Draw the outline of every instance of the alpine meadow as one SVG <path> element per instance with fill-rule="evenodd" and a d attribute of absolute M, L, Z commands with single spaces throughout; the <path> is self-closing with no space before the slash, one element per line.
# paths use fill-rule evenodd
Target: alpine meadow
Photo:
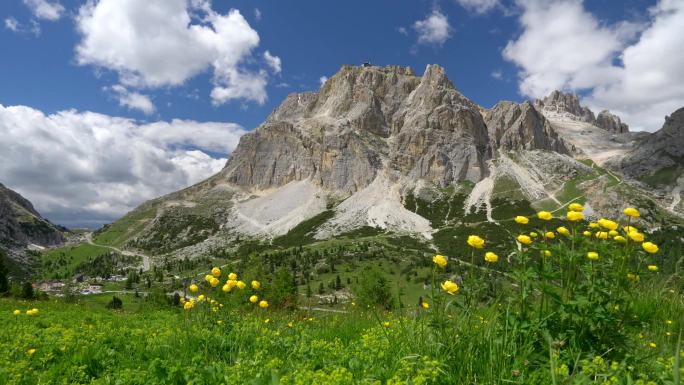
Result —
<path fill-rule="evenodd" d="M 197 385 L 430 385 L 446 384 L 637 385 L 681 385 L 684 374 L 684 19 L 683 0 L 629 0 L 619 3 L 594 0 L 455 0 L 379 2 L 268 2 L 260 0 L 12 0 L 0 5 L 0 44 L 7 56 L 0 65 L 0 335 L 0 384 Z"/>

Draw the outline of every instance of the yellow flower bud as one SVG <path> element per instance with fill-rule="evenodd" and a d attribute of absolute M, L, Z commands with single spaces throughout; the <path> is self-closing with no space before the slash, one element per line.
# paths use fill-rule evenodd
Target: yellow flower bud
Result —
<path fill-rule="evenodd" d="M 491 252 L 487 252 L 484 257 L 485 261 L 490 263 L 494 263 L 498 261 L 498 257 L 495 253 Z"/>
<path fill-rule="evenodd" d="M 630 217 L 636 218 L 640 217 L 640 212 L 635 208 L 629 207 L 624 209 L 624 214 Z"/>
<path fill-rule="evenodd" d="M 527 245 L 531 244 L 532 242 L 531 238 L 529 236 L 525 235 L 520 235 L 517 237 L 517 241 L 522 244 Z"/>
<path fill-rule="evenodd" d="M 447 260 L 444 256 L 440 255 L 435 255 L 433 258 L 433 262 L 438 266 L 441 268 L 445 268 L 447 265 Z"/>
<path fill-rule="evenodd" d="M 599 259 L 599 256 L 597 252 L 588 252 L 587 254 L 587 258 L 593 261 L 595 261 Z"/>
<path fill-rule="evenodd" d="M 541 211 L 537 213 L 537 217 L 542 220 L 546 220 L 547 221 L 552 219 L 553 217 L 551 213 L 547 211 Z"/>
<path fill-rule="evenodd" d="M 527 217 L 523 216 L 516 216 L 515 218 L 515 222 L 519 224 L 527 224 L 529 223 L 529 219 Z"/>
<path fill-rule="evenodd" d="M 659 249 L 657 245 L 651 242 L 645 242 L 642 244 L 642 248 L 648 253 L 653 254 L 657 252 L 658 252 Z"/>

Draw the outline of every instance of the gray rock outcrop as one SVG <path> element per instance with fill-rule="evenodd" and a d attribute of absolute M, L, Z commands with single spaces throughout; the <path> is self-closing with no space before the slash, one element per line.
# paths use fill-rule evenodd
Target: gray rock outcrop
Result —
<path fill-rule="evenodd" d="M 51 223 L 46 219 L 42 218 L 29 201 L 16 192 L 5 187 L 4 185 L 0 184 L 0 246 L 9 249 L 21 248 L 25 247 L 29 244 L 34 244 L 42 246 L 51 246 L 60 244 L 65 240 L 61 229 Z"/>
<path fill-rule="evenodd" d="M 492 109 L 484 111 L 484 117 L 491 143 L 492 148 L 500 149 L 505 151 L 516 150 L 533 150 L 537 149 L 548 150 L 568 154 L 568 150 L 563 142 L 542 114 L 535 109 L 530 101 L 521 104 L 505 101 L 496 104 Z"/>
<path fill-rule="evenodd" d="M 603 110 L 596 116 L 596 120 L 595 125 L 608 131 L 611 132 L 620 134 L 629 132 L 629 128 L 627 124 L 623 123 L 619 117 L 611 113 L 607 110 Z"/>

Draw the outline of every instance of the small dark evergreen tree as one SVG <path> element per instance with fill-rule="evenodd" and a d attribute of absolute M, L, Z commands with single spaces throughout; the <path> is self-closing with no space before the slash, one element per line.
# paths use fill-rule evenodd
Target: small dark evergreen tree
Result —
<path fill-rule="evenodd" d="M 107 309 L 111 309 L 115 310 L 122 309 L 123 305 L 122 300 L 116 296 L 113 296 L 109 303 L 106 306 Z"/>
<path fill-rule="evenodd" d="M 4 251 L 0 249 L 0 293 L 4 293 L 8 291 L 9 289 L 9 284 L 7 276 L 8 271 L 5 265 L 5 253 Z"/>
<path fill-rule="evenodd" d="M 34 292 L 33 287 L 31 282 L 26 281 L 22 284 L 21 297 L 27 299 L 33 299 L 34 297 Z"/>

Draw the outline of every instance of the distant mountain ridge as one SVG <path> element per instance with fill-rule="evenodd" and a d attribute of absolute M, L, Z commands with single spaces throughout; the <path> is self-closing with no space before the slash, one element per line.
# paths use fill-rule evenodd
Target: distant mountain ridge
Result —
<path fill-rule="evenodd" d="M 65 241 L 63 233 L 67 230 L 55 225 L 40 215 L 34 208 L 31 202 L 16 192 L 0 184 L 0 248 L 6 250 L 12 259 L 17 260 L 25 259 L 24 251 L 29 247 L 46 247 L 59 245 Z"/>
<path fill-rule="evenodd" d="M 256 130 L 244 135 L 222 171 L 201 183 L 146 203 L 101 231 L 112 244 L 143 249 L 155 253 L 198 254 L 213 248 L 231 247 L 245 239 L 274 239 L 307 225 L 307 239 L 324 239 L 366 228 L 415 235 L 429 240 L 446 223 L 456 226 L 474 215 L 494 224 L 501 219 L 500 206 L 525 201 L 535 209 L 559 209 L 574 199 L 586 203 L 591 215 L 615 215 L 625 203 L 650 207 L 644 215 L 681 217 L 684 207 L 675 201 L 672 184 L 657 190 L 630 175 L 627 168 L 616 160 L 627 159 L 641 143 L 659 143 L 654 135 L 630 133 L 620 118 L 604 110 L 597 115 L 579 103 L 578 96 L 557 91 L 542 100 L 519 103 L 501 102 L 489 109 L 478 106 L 459 92 L 438 65 L 429 65 L 421 77 L 407 67 L 344 66 L 321 87 L 320 91 L 290 94 Z M 449 212 L 428 214 L 418 206 L 449 200 Z"/>

